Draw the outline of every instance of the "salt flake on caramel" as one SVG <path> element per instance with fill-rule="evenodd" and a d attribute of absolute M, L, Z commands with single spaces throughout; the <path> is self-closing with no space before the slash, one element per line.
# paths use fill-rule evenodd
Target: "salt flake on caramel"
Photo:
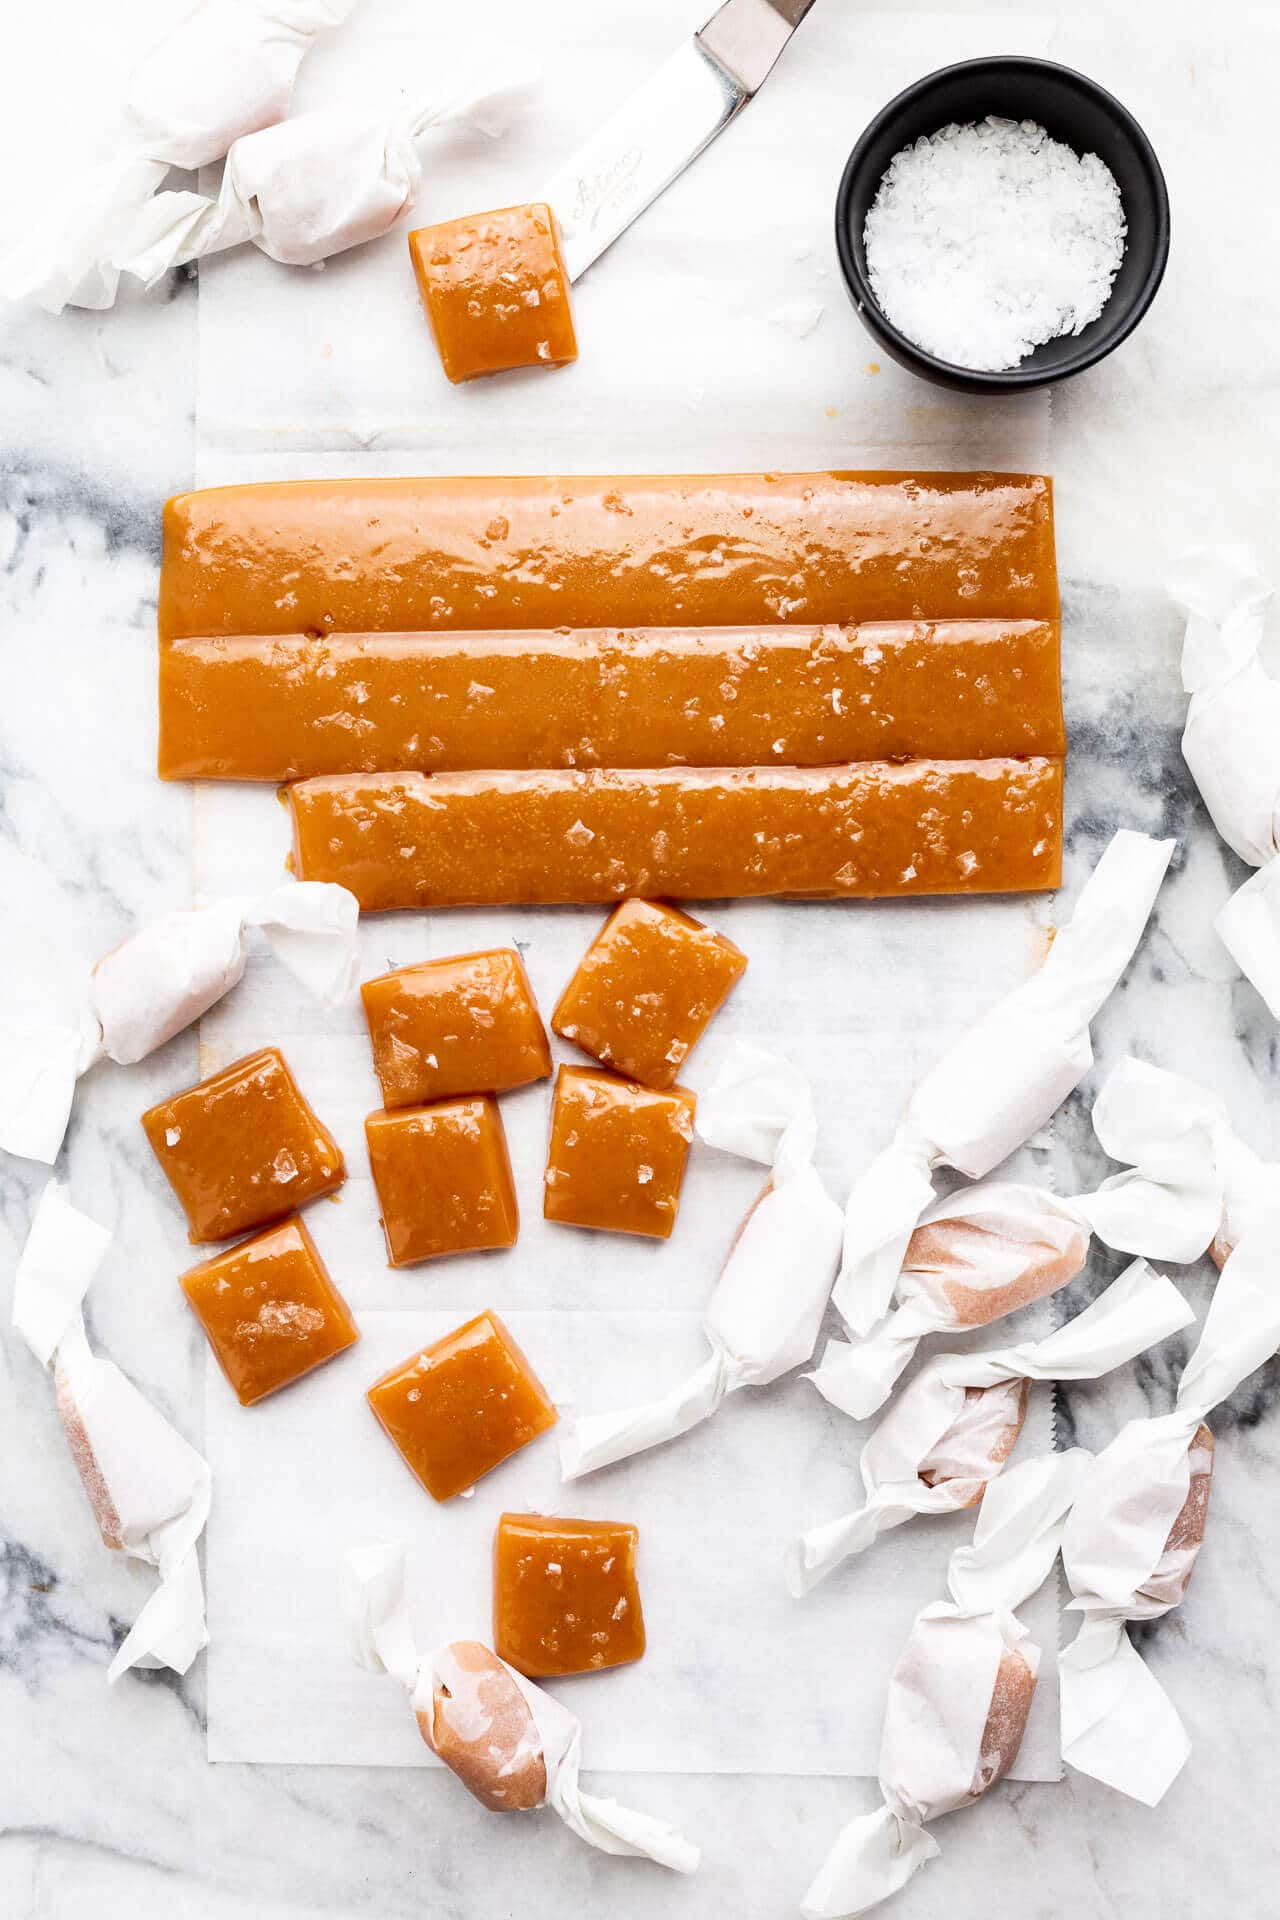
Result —
<path fill-rule="evenodd" d="M 346 1178 L 342 1151 L 305 1100 L 278 1048 L 268 1047 L 240 1059 L 205 1080 L 144 1112 L 140 1123 L 188 1219 L 191 1242 L 219 1241 L 287 1214 L 306 1201 L 333 1190 Z"/>
<path fill-rule="evenodd" d="M 553 1517 L 527 1513 L 504 1513 L 499 1520 L 494 1543 L 494 1647 L 502 1659 L 527 1677 L 538 1678 L 594 1671 L 635 1661 L 645 1652 L 645 1631 L 635 1567 L 638 1532 L 634 1526 L 614 1522 Z"/>
<path fill-rule="evenodd" d="M 618 906 L 585 954 L 552 1015 L 552 1030 L 613 1069 L 652 1088 L 672 1087 L 685 1060 L 747 966 L 747 959 L 732 942 L 674 906 L 633 898 Z"/>

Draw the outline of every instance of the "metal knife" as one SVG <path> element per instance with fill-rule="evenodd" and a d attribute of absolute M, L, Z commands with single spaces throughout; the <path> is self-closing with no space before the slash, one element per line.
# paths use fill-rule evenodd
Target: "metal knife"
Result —
<path fill-rule="evenodd" d="M 706 24 L 640 87 L 555 174 L 535 198 L 550 204 L 558 220 L 568 275 L 574 281 L 682 172 L 751 99 L 762 84 L 814 0 L 727 0 Z"/>

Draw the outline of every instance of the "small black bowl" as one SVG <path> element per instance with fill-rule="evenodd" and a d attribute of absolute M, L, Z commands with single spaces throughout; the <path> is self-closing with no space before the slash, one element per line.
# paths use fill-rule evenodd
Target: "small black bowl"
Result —
<path fill-rule="evenodd" d="M 1037 59 L 1010 56 L 975 59 L 927 75 L 893 99 L 866 128 L 845 165 L 836 201 L 836 244 L 843 276 L 857 311 L 883 350 L 900 364 L 933 383 L 970 393 L 1004 393 L 1037 387 L 1070 377 L 1099 362 L 1135 328 L 1154 298 L 1166 266 L 1171 236 L 1166 182 L 1149 140 L 1125 107 L 1101 86 L 1070 68 Z M 1079 154 L 1096 153 L 1110 169 L 1120 190 L 1128 228 L 1124 257 L 1103 312 L 1077 335 L 1058 338 L 1035 348 L 1015 369 L 988 373 L 940 360 L 913 343 L 888 320 L 877 303 L 868 276 L 863 236 L 866 217 L 891 158 L 907 145 L 952 123 L 975 123 L 990 115 L 1017 120 L 1032 119 Z"/>

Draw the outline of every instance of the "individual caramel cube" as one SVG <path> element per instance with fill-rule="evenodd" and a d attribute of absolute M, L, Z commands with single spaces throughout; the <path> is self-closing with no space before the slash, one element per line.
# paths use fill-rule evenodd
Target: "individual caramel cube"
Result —
<path fill-rule="evenodd" d="M 551 1074 L 549 1044 L 522 961 L 516 951 L 503 949 L 462 955 L 401 969 L 362 984 L 361 994 L 385 1106 L 393 1108 L 451 1097 L 510 1089 Z"/>
<path fill-rule="evenodd" d="M 360 1335 L 345 1301 L 332 1283 L 305 1224 L 297 1215 L 267 1228 L 181 1275 L 181 1284 L 201 1324 L 215 1356 L 243 1406 L 249 1406 L 314 1369 L 354 1343 Z"/>
<path fill-rule="evenodd" d="M 422 300 L 448 380 L 455 383 L 515 367 L 562 365 L 578 358 L 567 277 L 553 213 L 542 203 L 504 208 L 411 231 L 408 237 L 410 254 Z"/>
<path fill-rule="evenodd" d="M 504 1512 L 495 1533 L 494 1580 L 494 1647 L 500 1658 L 530 1679 L 596 1671 L 640 1659 L 645 1650 L 645 1630 L 635 1570 L 638 1530 L 629 1524 Z"/>
<path fill-rule="evenodd" d="M 270 1046 L 233 1063 L 211 1077 L 148 1110 L 140 1117 L 149 1141 L 187 1216 L 193 1244 L 224 1239 L 289 1213 L 305 1201 L 335 1189 L 346 1178 L 343 1157 L 335 1141 L 306 1102 L 279 1050 Z"/>
<path fill-rule="evenodd" d="M 557 1412 L 520 1349 L 497 1314 L 485 1311 L 395 1367 L 367 1390 L 370 1407 L 418 1480 L 438 1502 L 462 1491 L 556 1422 Z"/>
<path fill-rule="evenodd" d="M 548 1163 L 545 1175 L 544 1217 L 556 1222 L 662 1238 L 669 1238 L 674 1226 L 695 1111 L 695 1094 L 678 1086 L 660 1093 L 597 1070 L 560 1066 L 556 1082 Z"/>
<path fill-rule="evenodd" d="M 371 1169 L 381 1208 L 389 1265 L 408 1266 L 443 1254 L 513 1246 L 518 1232 L 518 1212 L 504 1127 L 496 1102 L 486 1096 L 371 1113 L 365 1123 Z"/>
<path fill-rule="evenodd" d="M 671 1087 L 682 1064 L 748 964 L 735 944 L 675 907 L 633 898 L 618 905 L 584 956 L 551 1018 L 554 1031 L 615 1070 L 656 1089 Z"/>

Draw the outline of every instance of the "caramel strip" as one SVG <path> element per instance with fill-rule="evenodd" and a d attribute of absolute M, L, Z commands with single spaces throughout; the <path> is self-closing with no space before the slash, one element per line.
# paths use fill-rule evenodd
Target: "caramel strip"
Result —
<path fill-rule="evenodd" d="M 1059 885 L 1062 763 L 1054 758 L 860 763 L 841 767 L 516 773 L 390 774 L 316 778 L 287 789 L 293 822 L 293 865 L 300 879 L 336 881 L 352 890 L 364 911 L 473 905 L 607 902 L 632 895 L 681 899 L 740 896 L 853 897 L 1044 890 Z"/>
<path fill-rule="evenodd" d="M 813 473 L 700 476 L 410 478 L 269 483 L 186 493 L 166 503 L 159 613 L 160 638 L 616 626 L 717 626 L 959 618 L 1058 619 L 1051 483 L 1045 476 L 959 473 Z"/>
<path fill-rule="evenodd" d="M 616 767 L 810 765 L 919 756 L 971 758 L 1064 753 L 1057 624 L 990 620 L 818 627 L 408 635 L 353 634 L 312 641 L 300 635 L 191 639 L 161 650 L 159 771 L 163 777 L 279 781 L 342 772 Z"/>

